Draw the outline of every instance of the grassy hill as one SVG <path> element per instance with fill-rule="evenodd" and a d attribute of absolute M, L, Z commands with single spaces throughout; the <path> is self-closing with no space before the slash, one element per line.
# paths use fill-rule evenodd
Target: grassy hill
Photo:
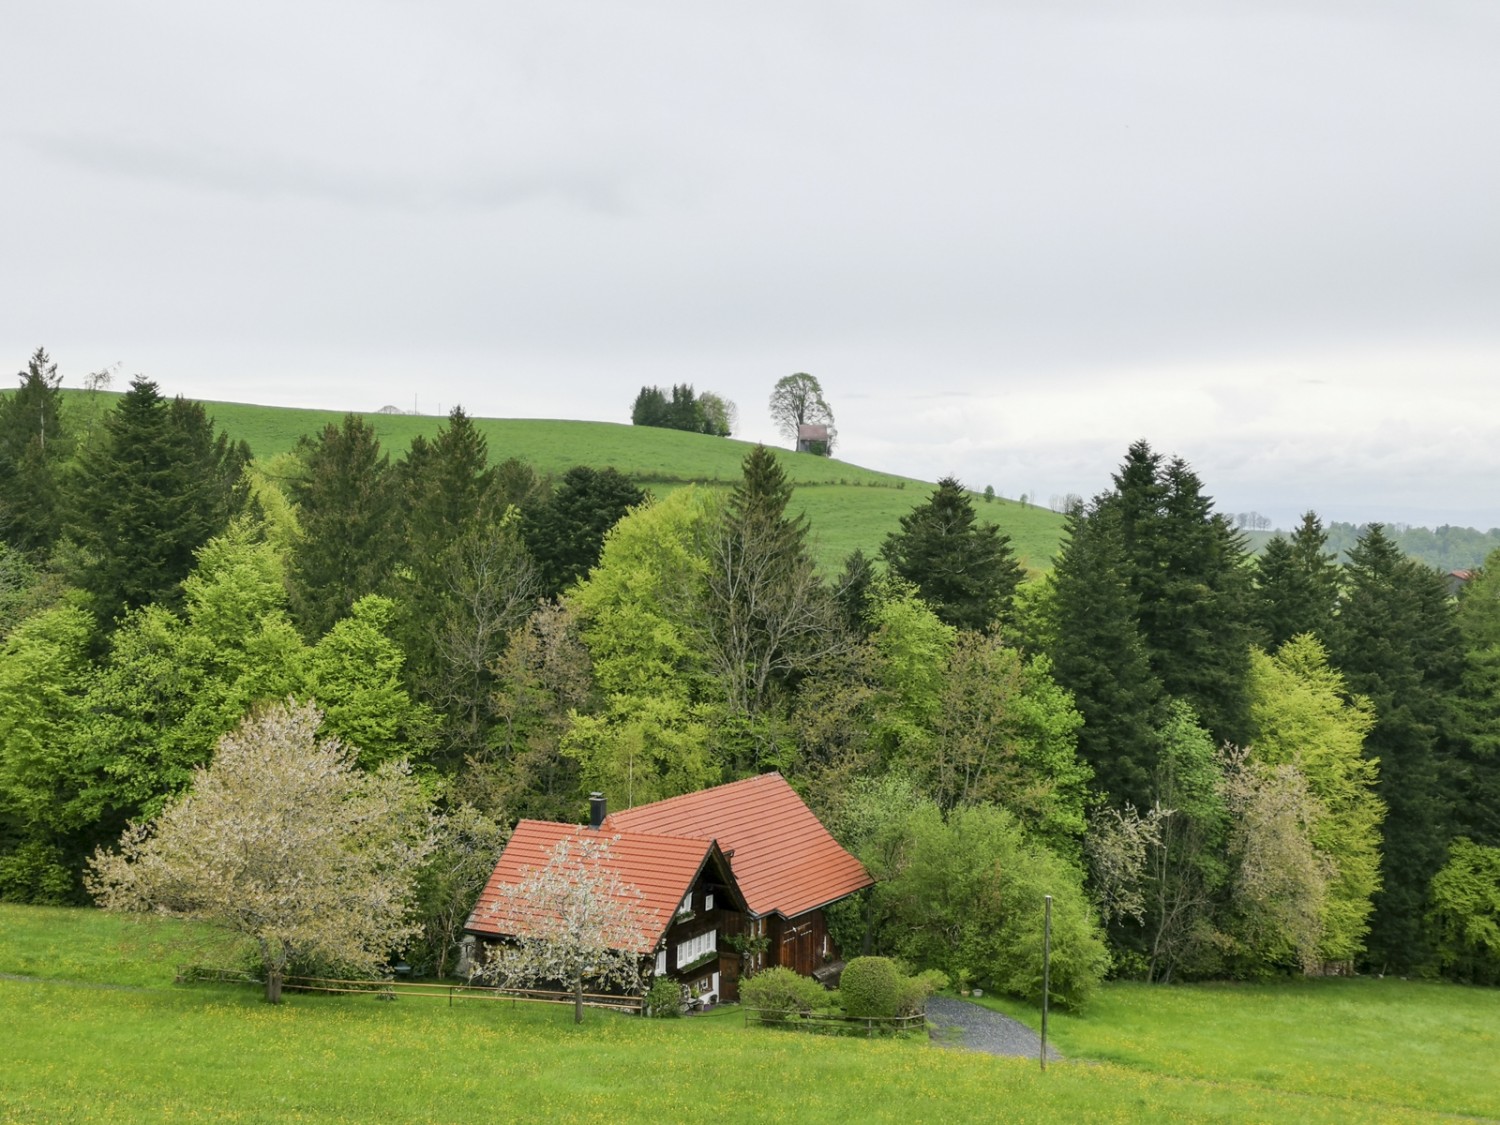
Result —
<path fill-rule="evenodd" d="M 264 1004 L 255 986 L 172 985 L 174 966 L 194 956 L 192 929 L 164 924 L 144 929 L 96 910 L 0 906 L 0 994 L 7 1065 L 0 1067 L 0 1121 L 500 1122 L 562 1119 L 581 1122 L 744 1121 L 1172 1121 L 1403 1122 L 1500 1117 L 1493 1062 L 1500 1047 L 1500 991 L 1390 980 L 1303 981 L 1261 986 L 1109 986 L 1088 1014 L 1055 1019 L 1055 1041 L 1069 1060 L 1040 1072 L 1035 1061 L 940 1049 L 921 1039 L 837 1039 L 745 1025 L 735 1008 L 670 1022 L 593 1012 L 576 1028 L 566 1007 L 459 1000 L 289 994 L 278 1008 Z"/>
<path fill-rule="evenodd" d="M 742 457 L 752 448 L 751 443 L 668 430 L 600 422 L 517 419 L 475 419 L 476 426 L 488 440 L 492 461 L 519 458 L 546 474 L 559 475 L 577 464 L 615 468 L 659 496 L 692 482 L 727 488 L 740 478 Z M 781 451 L 782 464 L 797 487 L 793 502 L 810 520 L 819 564 L 833 571 L 855 547 L 874 556 L 887 534 L 899 528 L 899 519 L 931 494 L 933 483 L 881 472 L 834 459 Z M 259 459 L 294 449 L 299 438 L 342 420 L 340 412 L 216 402 L 204 403 L 218 425 L 237 440 L 244 439 Z M 1009 537 L 1019 560 L 1032 571 L 1049 569 L 1060 542 L 1063 520 L 1057 513 L 1001 498 L 986 504 L 976 493 L 976 509 L 981 519 L 998 524 Z M 365 417 L 392 458 L 401 456 L 418 433 L 431 438 L 444 423 L 443 417 L 367 413 Z"/>

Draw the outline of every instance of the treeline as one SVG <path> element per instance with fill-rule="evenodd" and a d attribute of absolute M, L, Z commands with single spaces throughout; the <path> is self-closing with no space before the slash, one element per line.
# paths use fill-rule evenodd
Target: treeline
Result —
<path fill-rule="evenodd" d="M 643 386 L 632 404 L 631 418 L 634 425 L 673 429 L 724 437 L 730 436 L 737 422 L 737 409 L 734 403 L 712 392 L 696 394 L 691 384 L 676 384 L 668 392 L 656 386 Z"/>
<path fill-rule="evenodd" d="M 613 471 L 576 468 L 555 481 L 493 456 L 462 411 L 394 463 L 355 415 L 265 464 L 217 434 L 201 411 L 138 379 L 86 440 L 62 412 L 44 372 L 0 403 L 0 483 L 8 547 L 0 555 L 0 896 L 19 901 L 74 901 L 86 855 L 173 800 L 222 734 L 268 699 L 317 700 L 327 730 L 359 748 L 364 767 L 410 757 L 456 826 L 423 876 L 424 945 L 407 959 L 441 965 L 506 827 L 520 817 L 579 820 L 590 789 L 627 806 L 778 768 L 881 881 L 833 919 L 844 950 L 890 953 L 996 989 L 1036 996 L 1041 894 L 1055 896 L 1054 999 L 1081 1003 L 1106 971 L 1159 979 L 1373 968 L 1494 981 L 1500 973 L 1500 818 L 1500 579 L 1482 572 L 1455 604 L 1438 573 L 1403 558 L 1380 527 L 1367 531 L 1347 568 L 1336 565 L 1316 517 L 1253 562 L 1188 465 L 1136 443 L 1107 491 L 1071 513 L 1067 543 L 1050 578 L 1025 584 L 1004 534 L 977 519 L 959 482 L 945 479 L 870 559 L 856 551 L 831 582 L 814 570 L 805 519 L 787 515 L 791 488 L 774 453 L 756 447 L 731 492 L 687 487 L 653 503 Z M 55 523 L 26 518 L 13 483 L 23 471 L 53 490 Z"/>
<path fill-rule="evenodd" d="M 1473 569 L 1480 566 L 1487 557 L 1500 547 L 1500 527 L 1482 531 L 1473 528 L 1443 525 L 1434 529 L 1394 523 L 1385 530 L 1403 554 L 1444 572 Z M 1328 524 L 1328 545 L 1341 561 L 1346 561 L 1359 540 L 1369 529 L 1369 525 L 1358 525 L 1342 522 Z"/>

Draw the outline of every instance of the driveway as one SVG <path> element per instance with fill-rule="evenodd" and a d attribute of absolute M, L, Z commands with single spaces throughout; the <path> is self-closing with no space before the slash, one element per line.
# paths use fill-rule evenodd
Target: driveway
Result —
<path fill-rule="evenodd" d="M 927 1001 L 927 1019 L 932 1026 L 931 1037 L 938 1045 L 954 1047 L 1004 1056 L 1039 1058 L 1040 1039 L 1038 1034 L 1022 1023 L 995 1011 L 960 999 L 934 996 Z M 1047 1056 L 1049 1061 L 1061 1060 L 1062 1056 L 1049 1044 Z"/>

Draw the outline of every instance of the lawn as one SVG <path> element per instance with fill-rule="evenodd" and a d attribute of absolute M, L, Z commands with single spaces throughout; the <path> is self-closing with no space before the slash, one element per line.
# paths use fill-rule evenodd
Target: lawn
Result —
<path fill-rule="evenodd" d="M 0 1068 L 0 1121 L 512 1121 L 563 1118 L 580 1121 L 1100 1121 L 1171 1119 L 1239 1121 L 1427 1121 L 1444 1112 L 1500 1114 L 1492 1076 L 1500 995 L 1438 986 L 1404 987 L 1398 982 L 1332 982 L 1318 994 L 1329 1013 L 1309 1048 L 1296 1039 L 1286 1049 L 1312 1052 L 1308 1066 L 1262 1067 L 1257 1049 L 1240 1065 L 1228 1044 L 1199 1059 L 1199 1041 L 1214 1036 L 1271 1044 L 1288 1034 L 1277 989 L 1147 989 L 1113 986 L 1086 1019 L 1058 1020 L 1056 1038 L 1074 1059 L 1041 1073 L 1032 1060 L 999 1059 L 932 1047 L 922 1041 L 838 1040 L 743 1026 L 733 1008 L 678 1021 L 652 1021 L 593 1011 L 575 1028 L 568 1009 L 499 1002 L 292 996 L 280 1007 L 265 1006 L 253 988 L 172 985 L 172 936 L 192 936 L 188 928 L 155 929 L 138 941 L 132 928 L 93 911 L 0 907 L 0 1005 L 7 1066 Z M 1355 1053 L 1374 1070 L 1399 1067 L 1413 1046 L 1406 1030 L 1455 1007 L 1472 1023 L 1442 1044 L 1447 1070 L 1469 1072 L 1468 1084 L 1440 1080 L 1430 1066 L 1368 1084 L 1349 1067 Z M 1342 1089 L 1320 1088 L 1304 1071 L 1335 1059 L 1341 1024 L 1358 1027 L 1341 1061 L 1351 1077 Z"/>

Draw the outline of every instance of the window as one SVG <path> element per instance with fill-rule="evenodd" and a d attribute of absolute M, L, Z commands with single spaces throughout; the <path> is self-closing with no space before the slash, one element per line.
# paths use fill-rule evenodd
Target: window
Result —
<path fill-rule="evenodd" d="M 666 963 L 667 951 L 663 948 L 657 951 L 654 971 L 656 976 L 661 976 L 665 974 L 667 969 Z"/>
<path fill-rule="evenodd" d="M 677 944 L 676 964 L 680 968 L 717 951 L 717 930 L 711 930 Z"/>
<path fill-rule="evenodd" d="M 714 909 L 714 895 L 711 893 L 706 893 L 704 907 L 705 911 L 710 911 Z"/>
<path fill-rule="evenodd" d="M 692 893 L 691 888 L 685 895 L 678 909 L 677 913 L 681 914 L 691 912 Z"/>

